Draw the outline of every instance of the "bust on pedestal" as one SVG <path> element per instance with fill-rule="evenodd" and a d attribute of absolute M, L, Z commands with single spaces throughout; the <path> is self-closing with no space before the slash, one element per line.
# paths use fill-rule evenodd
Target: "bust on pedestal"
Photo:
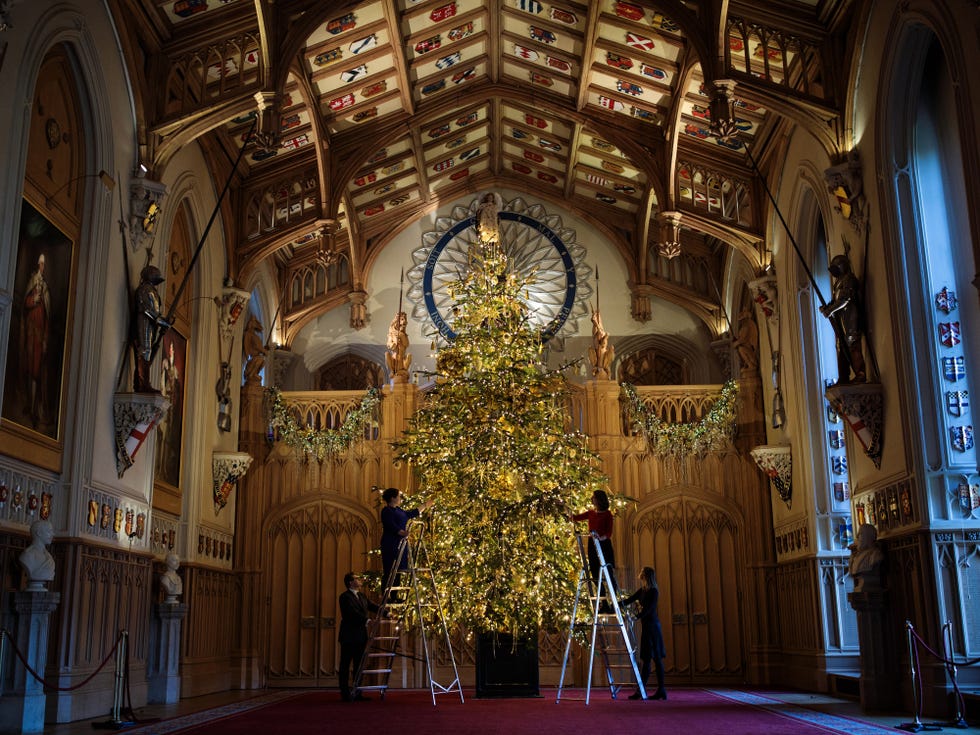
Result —
<path fill-rule="evenodd" d="M 181 623 L 187 612 L 187 605 L 179 603 L 178 598 L 183 593 L 183 582 L 177 571 L 180 561 L 174 553 L 168 553 L 165 561 L 166 569 L 160 576 L 160 586 L 164 596 L 164 601 L 154 606 L 155 613 L 150 626 L 150 648 L 147 664 L 148 702 L 169 704 L 179 701 L 181 678 L 179 672 Z"/>
<path fill-rule="evenodd" d="M 55 573 L 55 560 L 47 548 L 53 540 L 54 534 L 53 528 L 50 522 L 45 520 L 37 520 L 31 526 L 32 543 L 20 554 L 19 562 L 25 573 L 28 582 L 27 591 L 46 591 L 46 584 L 54 579 Z"/>
<path fill-rule="evenodd" d="M 858 528 L 856 544 L 852 546 L 849 573 L 854 581 L 854 590 L 847 597 L 857 617 L 861 662 L 860 696 L 862 708 L 866 711 L 882 711 L 895 710 L 901 708 L 901 689 L 899 685 L 895 656 L 896 644 L 890 619 L 887 591 L 882 583 L 882 567 L 885 560 L 884 552 L 877 542 L 877 532 L 874 526 L 866 523 Z"/>
<path fill-rule="evenodd" d="M 168 553 L 165 561 L 166 567 L 166 571 L 161 575 L 160 582 L 165 597 L 164 604 L 175 604 L 179 601 L 177 599 L 182 593 L 183 589 L 182 578 L 176 573 L 179 566 L 179 559 L 174 553 Z"/>
<path fill-rule="evenodd" d="M 43 675 L 46 669 L 49 625 L 49 617 L 60 601 L 60 593 L 48 591 L 46 585 L 55 578 L 55 561 L 47 548 L 54 538 L 53 526 L 47 520 L 38 520 L 31 525 L 31 543 L 18 557 L 26 580 L 26 589 L 14 594 L 14 609 L 16 613 L 15 633 L 12 637 L 16 647 L 23 655 L 31 668 Z M 32 675 L 28 674 L 24 666 L 14 666 L 12 684 L 0 700 L 0 731 L 12 731 L 24 733 L 41 733 L 44 728 L 46 697 L 43 684 Z"/>

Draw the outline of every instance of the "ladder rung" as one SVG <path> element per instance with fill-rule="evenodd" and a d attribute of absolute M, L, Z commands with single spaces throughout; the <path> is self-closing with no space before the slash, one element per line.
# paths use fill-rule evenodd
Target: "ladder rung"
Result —
<path fill-rule="evenodd" d="M 375 641 L 383 641 L 400 640 L 400 636 L 376 636 L 372 639 Z"/>
<path fill-rule="evenodd" d="M 380 674 L 386 674 L 391 673 L 391 668 L 385 669 L 364 669 L 361 673 L 363 675 Z"/>
<path fill-rule="evenodd" d="M 361 691 L 374 690 L 372 691 L 381 690 L 385 690 L 389 687 L 386 685 L 363 685 L 357 687 L 357 691 Z"/>
<path fill-rule="evenodd" d="M 370 658 L 391 658 L 395 656 L 395 652 L 373 652 L 366 655 Z"/>

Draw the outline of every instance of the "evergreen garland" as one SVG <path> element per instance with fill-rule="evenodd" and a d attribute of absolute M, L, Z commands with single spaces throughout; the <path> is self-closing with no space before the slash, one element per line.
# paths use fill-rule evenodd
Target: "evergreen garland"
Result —
<path fill-rule="evenodd" d="M 678 459 L 687 456 L 699 457 L 720 447 L 731 438 L 735 425 L 738 388 L 735 381 L 730 380 L 724 384 L 719 398 L 700 421 L 689 423 L 671 423 L 664 421 L 644 404 L 637 394 L 634 386 L 624 383 L 622 387 L 627 399 L 627 415 L 631 425 L 646 437 L 650 451 L 660 457 Z"/>
<path fill-rule="evenodd" d="M 271 405 L 271 414 L 270 425 L 278 431 L 279 438 L 289 446 L 303 453 L 307 458 L 314 457 L 320 461 L 329 456 L 334 456 L 345 451 L 357 440 L 363 438 L 365 429 L 373 419 L 381 399 L 380 392 L 377 388 L 370 388 L 360 403 L 347 414 L 341 426 L 336 429 L 319 430 L 299 424 L 283 401 L 281 393 L 278 389 L 268 389 L 267 396 Z"/>

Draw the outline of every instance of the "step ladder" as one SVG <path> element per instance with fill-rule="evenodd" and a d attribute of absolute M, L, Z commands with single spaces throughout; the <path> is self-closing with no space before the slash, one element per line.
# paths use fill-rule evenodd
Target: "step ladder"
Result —
<path fill-rule="evenodd" d="M 377 615 L 368 624 L 369 639 L 354 679 L 353 694 L 371 691 L 379 692 L 382 700 L 389 687 L 389 680 L 398 651 L 402 633 L 407 630 L 406 617 L 413 608 L 418 626 L 433 706 L 438 694 L 458 693 L 460 701 L 464 701 L 458 670 L 444 613 L 425 544 L 424 523 L 419 520 L 411 520 L 407 527 L 408 534 L 401 540 L 393 567 L 387 579 Z M 440 636 L 452 666 L 453 679 L 447 686 L 437 682 L 433 675 L 433 656 L 434 636 Z M 404 561 L 406 568 L 398 572 Z"/>
<path fill-rule="evenodd" d="M 636 687 L 645 701 L 647 695 L 636 660 L 636 650 L 632 621 L 624 613 L 618 601 L 610 570 L 595 534 L 577 534 L 576 539 L 581 561 L 581 566 L 557 694 L 556 702 L 560 702 L 576 629 L 580 630 L 587 626 L 591 629 L 588 662 L 588 675 L 584 703 L 589 704 L 595 658 L 600 656 L 613 700 L 624 687 Z M 599 560 L 599 579 L 594 582 L 590 573 L 587 548 L 589 543 L 593 543 Z M 577 623 L 580 605 L 588 611 L 585 623 Z M 609 612 L 601 612 L 604 597 L 608 598 Z"/>

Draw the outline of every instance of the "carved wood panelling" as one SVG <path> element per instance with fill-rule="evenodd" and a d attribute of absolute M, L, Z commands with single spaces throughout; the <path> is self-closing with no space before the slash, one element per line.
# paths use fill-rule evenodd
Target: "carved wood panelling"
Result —
<path fill-rule="evenodd" d="M 635 587 L 635 573 L 640 566 L 651 565 L 656 569 L 660 591 L 659 611 L 667 650 L 666 668 L 669 673 L 693 679 L 697 677 L 737 676 L 742 670 L 743 660 L 739 583 L 744 565 L 740 563 L 739 530 L 737 521 L 726 511 L 698 500 L 681 496 L 654 506 L 638 516 L 633 527 L 637 540 L 637 550 L 631 562 L 633 567 L 622 581 L 623 586 Z"/>
<path fill-rule="evenodd" d="M 366 521 L 377 511 L 364 509 L 355 512 L 345 506 L 347 501 L 338 496 L 319 496 L 299 505 L 295 504 L 270 519 L 266 532 L 268 568 L 267 585 L 269 659 L 268 672 L 270 684 L 322 686 L 327 683 L 336 683 L 336 669 L 339 651 L 336 639 L 340 616 L 338 598 L 343 589 L 342 579 L 350 570 L 360 573 L 377 566 L 369 552 L 375 547 L 375 528 Z"/>
<path fill-rule="evenodd" d="M 779 614 L 780 639 L 785 649 L 796 651 L 814 651 L 820 646 L 820 626 L 816 616 L 819 607 L 816 600 L 817 584 L 815 567 L 812 558 L 778 566 L 776 581 L 779 594 Z"/>
<path fill-rule="evenodd" d="M 131 678 L 135 681 L 144 680 L 149 643 L 151 559 L 117 549 L 78 543 L 53 548 L 58 570 L 51 590 L 62 593 L 61 599 L 51 618 L 48 677 L 57 679 L 60 686 L 67 687 L 78 683 L 94 672 L 110 655 L 121 631 L 128 631 L 128 658 Z M 104 713 L 102 697 L 92 694 L 111 690 L 115 668 L 111 661 L 85 689 L 72 692 L 53 692 L 48 694 L 48 706 L 71 712 L 77 718 L 93 717 Z"/>

